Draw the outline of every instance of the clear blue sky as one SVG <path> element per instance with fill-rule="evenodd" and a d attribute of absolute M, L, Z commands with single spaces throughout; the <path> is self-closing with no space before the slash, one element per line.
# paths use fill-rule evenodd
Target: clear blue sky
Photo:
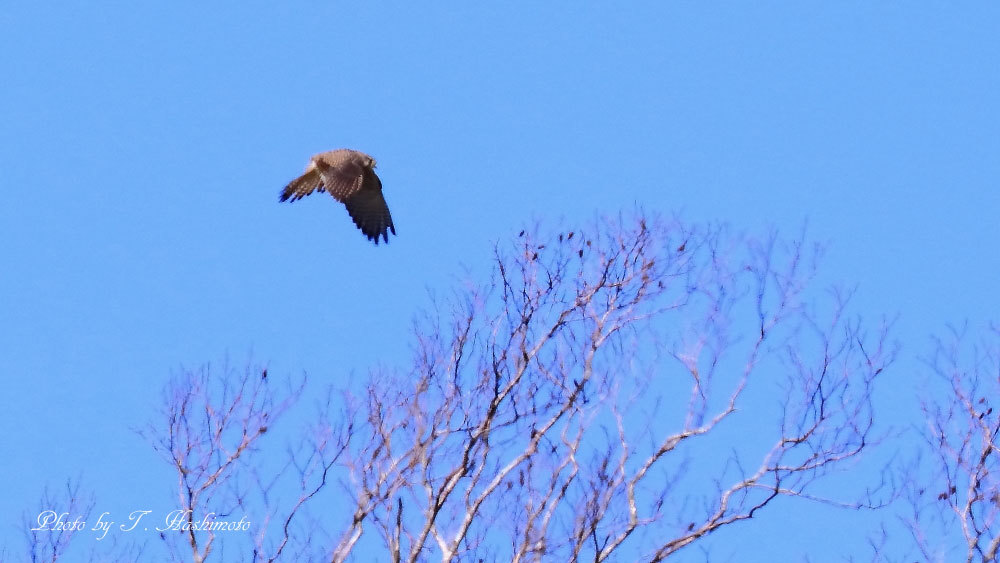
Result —
<path fill-rule="evenodd" d="M 938 4 L 830 3 L 647 4 L 598 8 L 517 6 L 369 7 L 354 3 L 300 2 L 104 4 L 7 2 L 0 10 L 0 375 L 2 382 L 0 544 L 15 545 L 21 537 L 12 525 L 45 486 L 81 474 L 103 507 L 132 506 L 168 496 L 173 478 L 133 429 L 148 419 L 169 372 L 228 355 L 241 363 L 249 353 L 282 374 L 306 371 L 319 380 L 336 381 L 376 363 L 406 361 L 411 318 L 428 303 L 427 290 L 444 291 L 467 270 L 483 271 L 491 243 L 536 218 L 575 221 L 633 206 L 755 229 L 771 223 L 795 233 L 805 220 L 814 237 L 831 243 L 823 280 L 859 284 L 858 306 L 870 316 L 899 313 L 904 356 L 889 384 L 904 388 L 917 379 L 915 358 L 946 322 L 985 322 L 1000 312 L 1000 192 L 1000 7 L 995 3 Z M 343 209 L 321 198 L 279 206 L 278 191 L 303 169 L 311 153 L 347 146 L 374 154 L 399 235 L 376 249 L 356 232 Z M 845 555 L 862 552 L 863 542 L 834 537 L 845 516 L 782 502 L 770 533 L 783 527 L 806 539 L 777 545 L 766 536 L 743 539 L 777 556 L 797 558 L 812 541 Z"/>

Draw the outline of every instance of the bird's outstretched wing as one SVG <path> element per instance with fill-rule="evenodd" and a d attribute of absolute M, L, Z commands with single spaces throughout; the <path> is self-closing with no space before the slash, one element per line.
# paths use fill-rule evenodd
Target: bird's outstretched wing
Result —
<path fill-rule="evenodd" d="M 377 245 L 380 237 L 387 243 L 389 232 L 396 233 L 389 210 L 382 193 L 380 180 L 374 171 L 370 170 L 364 174 L 360 188 L 344 200 L 347 210 L 353 221 L 366 237 Z"/>
<path fill-rule="evenodd" d="M 324 191 L 321 175 L 317 169 L 313 168 L 291 182 L 285 187 L 281 194 L 280 201 L 295 201 L 309 195 L 315 191 Z"/>

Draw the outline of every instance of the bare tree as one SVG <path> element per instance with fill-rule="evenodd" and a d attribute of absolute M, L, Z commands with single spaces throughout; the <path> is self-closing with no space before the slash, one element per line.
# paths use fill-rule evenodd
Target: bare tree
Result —
<path fill-rule="evenodd" d="M 298 385 L 273 383 L 265 368 L 249 366 L 241 373 L 226 366 L 219 369 L 205 366 L 197 370 L 186 370 L 174 377 L 165 391 L 162 418 L 152 421 L 142 433 L 176 470 L 178 509 L 168 515 L 161 534 L 173 560 L 205 561 L 216 551 L 230 545 L 228 557 L 224 551 L 212 559 L 248 561 L 273 561 L 284 554 L 301 561 L 306 547 L 300 543 L 298 552 L 285 554 L 293 535 L 292 523 L 305 503 L 323 485 L 312 486 L 312 475 L 329 471 L 332 461 L 322 459 L 329 436 L 308 435 L 300 447 L 288 449 L 277 462 L 259 455 L 261 442 L 278 420 L 300 397 L 305 385 L 304 378 Z M 293 485 L 282 490 L 299 491 L 290 498 L 274 492 L 282 478 L 292 474 Z M 276 520 L 281 526 L 271 526 Z M 277 535 L 268 535 L 276 529 Z"/>
<path fill-rule="evenodd" d="M 81 484 L 81 479 L 68 479 L 64 486 L 53 491 L 48 488 L 44 490 L 36 509 L 23 515 L 26 545 L 26 557 L 14 557 L 4 548 L 0 550 L 0 562 L 11 561 L 54 562 L 65 559 L 95 563 L 126 561 L 144 561 L 146 542 L 124 540 L 112 534 L 103 535 L 94 527 L 91 519 L 96 505 L 96 496 L 91 492 L 85 491 Z M 102 543 L 90 541 L 97 536 L 101 537 Z M 84 541 L 77 540 L 82 532 Z"/>
<path fill-rule="evenodd" d="M 366 549 L 386 550 L 393 561 L 443 560 L 607 560 L 612 556 L 659 561 L 731 524 L 754 517 L 778 496 L 803 497 L 854 506 L 879 504 L 864 491 L 846 492 L 838 500 L 811 493 L 814 482 L 860 455 L 872 442 L 872 385 L 894 356 L 882 325 L 871 334 L 858 319 L 846 315 L 849 294 L 805 295 L 819 251 L 798 241 L 783 244 L 775 234 L 760 241 L 732 235 L 725 228 L 691 228 L 641 217 L 598 222 L 585 232 L 521 233 L 513 243 L 495 248 L 493 276 L 488 284 L 469 283 L 416 324 L 414 368 L 403 372 L 374 372 L 364 396 L 356 399 L 347 462 L 355 508 L 331 554 L 333 562 L 347 559 L 370 526 L 380 534 Z"/>
<path fill-rule="evenodd" d="M 185 370 L 167 385 L 161 415 L 142 432 L 175 470 L 179 520 L 160 536 L 173 561 L 344 561 L 351 558 L 408 561 L 662 560 L 726 527 L 762 515 L 777 497 L 794 497 L 852 507 L 877 506 L 882 499 L 869 490 L 826 492 L 819 485 L 835 469 L 847 467 L 873 445 L 872 389 L 877 377 L 895 358 L 884 323 L 871 330 L 848 311 L 850 292 L 809 290 L 820 251 L 799 240 L 784 241 L 775 234 L 756 240 L 717 226 L 691 227 L 642 215 L 596 221 L 584 230 L 522 233 L 493 250 L 491 275 L 484 284 L 469 280 L 415 321 L 412 362 L 404 369 L 374 369 L 360 387 L 328 390 L 315 426 L 287 438 L 285 451 L 276 450 L 275 423 L 301 398 L 305 384 L 280 386 L 261 367 Z M 235 534 L 215 526 L 250 514 L 251 530 Z"/>
<path fill-rule="evenodd" d="M 957 552 L 964 551 L 966 561 L 996 561 L 1000 547 L 1000 460 L 997 437 L 1000 432 L 1000 413 L 993 410 L 1000 396 L 1000 328 L 996 327 L 982 334 L 970 334 L 967 327 L 951 330 L 947 337 L 935 340 L 933 351 L 926 362 L 938 385 L 928 387 L 920 403 L 927 425 L 922 431 L 926 445 L 924 455 L 915 463 L 911 473 L 909 496 L 911 512 L 904 518 L 924 559 L 928 561 L 953 561 Z"/>
<path fill-rule="evenodd" d="M 83 531 L 78 522 L 87 522 L 96 502 L 93 495 L 82 491 L 79 479 L 70 479 L 56 493 L 46 488 L 34 513 L 24 513 L 24 525 L 28 555 L 33 563 L 55 562 L 65 554 L 76 534 Z"/>

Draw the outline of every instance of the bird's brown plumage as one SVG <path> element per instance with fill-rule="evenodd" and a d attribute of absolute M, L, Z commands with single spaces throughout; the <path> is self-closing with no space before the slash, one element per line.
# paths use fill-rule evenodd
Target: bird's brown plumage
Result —
<path fill-rule="evenodd" d="M 354 223 L 368 239 L 378 244 L 380 236 L 387 243 L 389 232 L 396 233 L 389 210 L 382 194 L 381 182 L 374 170 L 376 163 L 372 157 L 364 153 L 348 149 L 339 149 L 318 154 L 312 157 L 304 173 L 286 186 L 280 197 L 280 201 L 295 201 L 309 195 L 315 191 L 328 192 L 339 202 L 344 203 Z"/>

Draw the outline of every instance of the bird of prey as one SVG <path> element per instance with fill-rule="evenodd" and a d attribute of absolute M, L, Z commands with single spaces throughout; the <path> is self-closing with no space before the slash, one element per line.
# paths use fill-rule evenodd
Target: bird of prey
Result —
<path fill-rule="evenodd" d="M 289 183 L 282 192 L 280 201 L 296 201 L 316 191 L 328 193 L 345 205 L 353 221 L 366 237 L 377 245 L 380 237 L 387 243 L 389 231 L 396 233 L 388 207 L 382 195 L 382 183 L 374 171 L 376 160 L 365 153 L 348 149 L 339 149 L 314 155 L 302 175 Z"/>

